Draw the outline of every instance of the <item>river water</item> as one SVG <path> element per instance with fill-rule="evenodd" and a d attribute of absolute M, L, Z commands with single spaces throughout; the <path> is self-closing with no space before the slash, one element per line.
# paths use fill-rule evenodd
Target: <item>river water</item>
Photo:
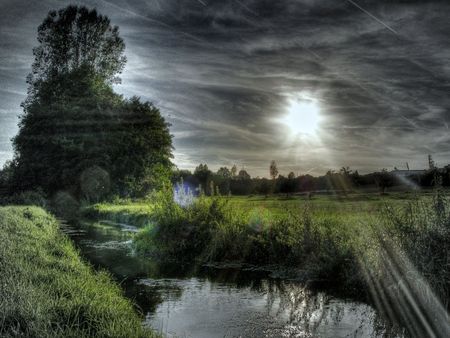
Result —
<path fill-rule="evenodd" d="M 144 323 L 167 337 L 352 337 L 397 337 L 398 335 L 386 326 L 373 308 L 366 304 L 336 297 L 323 292 L 313 291 L 298 282 L 271 278 L 266 273 L 234 269 L 192 268 L 173 265 L 161 265 L 146 259 L 136 257 L 132 250 L 132 238 L 137 229 L 133 226 L 103 222 L 81 222 L 75 225 L 62 225 L 64 230 L 73 240 L 79 248 L 83 256 L 97 268 L 107 269 L 122 286 L 126 296 L 132 299 L 144 316 Z"/>

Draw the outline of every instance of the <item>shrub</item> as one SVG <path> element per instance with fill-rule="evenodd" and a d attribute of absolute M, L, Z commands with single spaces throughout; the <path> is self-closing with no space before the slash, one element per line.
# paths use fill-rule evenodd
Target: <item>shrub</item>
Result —
<path fill-rule="evenodd" d="M 205 248 L 211 240 L 212 235 L 221 223 L 225 223 L 229 216 L 226 210 L 226 200 L 219 197 L 209 198 L 202 196 L 198 198 L 191 204 L 184 206 L 180 205 L 174 201 L 172 190 L 167 189 L 152 196 L 152 202 L 154 205 L 154 211 L 152 215 L 152 223 L 145 228 L 142 232 L 138 234 L 135 240 L 135 246 L 138 252 L 155 255 L 171 259 L 191 260 L 204 254 Z"/>
<path fill-rule="evenodd" d="M 41 189 L 34 190 L 30 190 L 22 192 L 13 195 L 1 197 L 0 204 L 3 205 L 11 204 L 20 205 L 31 205 L 43 207 L 45 208 L 48 204 L 48 202 L 45 195 Z"/>

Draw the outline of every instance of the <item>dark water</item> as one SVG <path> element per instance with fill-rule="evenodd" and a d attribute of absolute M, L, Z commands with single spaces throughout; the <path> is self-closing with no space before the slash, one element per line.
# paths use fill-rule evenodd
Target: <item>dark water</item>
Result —
<path fill-rule="evenodd" d="M 326 293 L 313 291 L 296 282 L 269 278 L 265 273 L 248 272 L 230 269 L 192 268 L 171 265 L 159 265 L 147 259 L 138 258 L 133 255 L 131 241 L 136 228 L 126 225 L 98 222 L 73 225 L 64 225 L 64 229 L 80 248 L 82 253 L 94 266 L 109 270 L 123 287 L 127 296 L 133 299 L 144 315 L 144 324 L 149 326 L 169 337 L 364 337 L 394 337 L 399 335 L 388 329 L 369 305 L 334 297 Z"/>

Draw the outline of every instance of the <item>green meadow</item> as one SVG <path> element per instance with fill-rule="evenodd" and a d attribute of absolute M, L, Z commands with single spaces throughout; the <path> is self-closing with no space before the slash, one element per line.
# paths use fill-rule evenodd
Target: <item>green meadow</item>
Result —
<path fill-rule="evenodd" d="M 227 196 L 219 197 L 232 209 L 240 213 L 260 213 L 268 217 L 276 218 L 301 214 L 306 210 L 311 213 L 318 214 L 336 214 L 343 217 L 358 217 L 362 215 L 376 215 L 387 206 L 400 207 L 415 199 L 428 200 L 432 198 L 432 193 L 423 193 L 417 194 L 404 192 L 383 195 L 377 194 L 366 194 L 362 193 L 342 195 L 316 195 L 310 198 L 306 195 L 294 196 L 275 195 L 267 196 L 260 195 L 238 196 Z M 129 199 L 117 200 L 89 205 L 83 209 L 83 216 L 90 218 L 106 219 L 120 223 L 129 223 L 140 227 L 144 226 L 151 220 L 158 202 L 154 198 L 133 200 Z"/>

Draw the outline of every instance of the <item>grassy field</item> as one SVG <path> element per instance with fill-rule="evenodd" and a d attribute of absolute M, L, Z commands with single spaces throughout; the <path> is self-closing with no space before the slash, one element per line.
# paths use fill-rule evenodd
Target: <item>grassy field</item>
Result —
<path fill-rule="evenodd" d="M 142 327 L 140 318 L 135 312 L 132 304 L 122 296 L 122 292 L 119 286 L 113 282 L 106 272 L 96 272 L 81 260 L 71 241 L 59 231 L 57 221 L 43 210 L 37 207 L 0 207 L 0 336 L 9 337 L 154 337 L 153 333 Z"/>
<path fill-rule="evenodd" d="M 294 196 L 290 197 L 280 196 L 233 196 L 229 198 L 230 205 L 245 211 L 249 211 L 261 208 L 266 209 L 272 214 L 276 216 L 282 216 L 288 213 L 294 213 L 302 212 L 307 207 L 312 213 L 338 213 L 342 214 L 357 213 L 367 213 L 378 212 L 387 204 L 399 206 L 412 198 L 413 194 L 403 193 L 396 193 L 387 195 L 371 194 L 350 194 L 345 196 L 341 195 L 316 195 L 311 198 L 304 196 Z M 427 195 L 421 195 L 425 199 Z"/>
<path fill-rule="evenodd" d="M 256 195 L 248 196 L 239 196 L 221 197 L 229 204 L 231 208 L 245 212 L 263 212 L 275 217 L 301 213 L 307 208 L 312 212 L 316 214 L 334 214 L 336 213 L 350 215 L 379 212 L 386 205 L 402 206 L 416 196 L 411 193 L 394 193 L 389 195 L 369 194 L 350 194 L 346 196 L 326 195 L 316 195 L 310 199 L 305 196 L 294 196 L 290 197 L 280 196 L 260 196 Z M 119 200 L 121 201 L 99 203 L 83 208 L 83 215 L 87 218 L 104 219 L 121 223 L 128 223 L 138 226 L 145 226 L 149 221 L 154 212 L 155 206 L 153 200 Z M 420 194 L 421 198 L 430 198 L 431 194 Z"/>

